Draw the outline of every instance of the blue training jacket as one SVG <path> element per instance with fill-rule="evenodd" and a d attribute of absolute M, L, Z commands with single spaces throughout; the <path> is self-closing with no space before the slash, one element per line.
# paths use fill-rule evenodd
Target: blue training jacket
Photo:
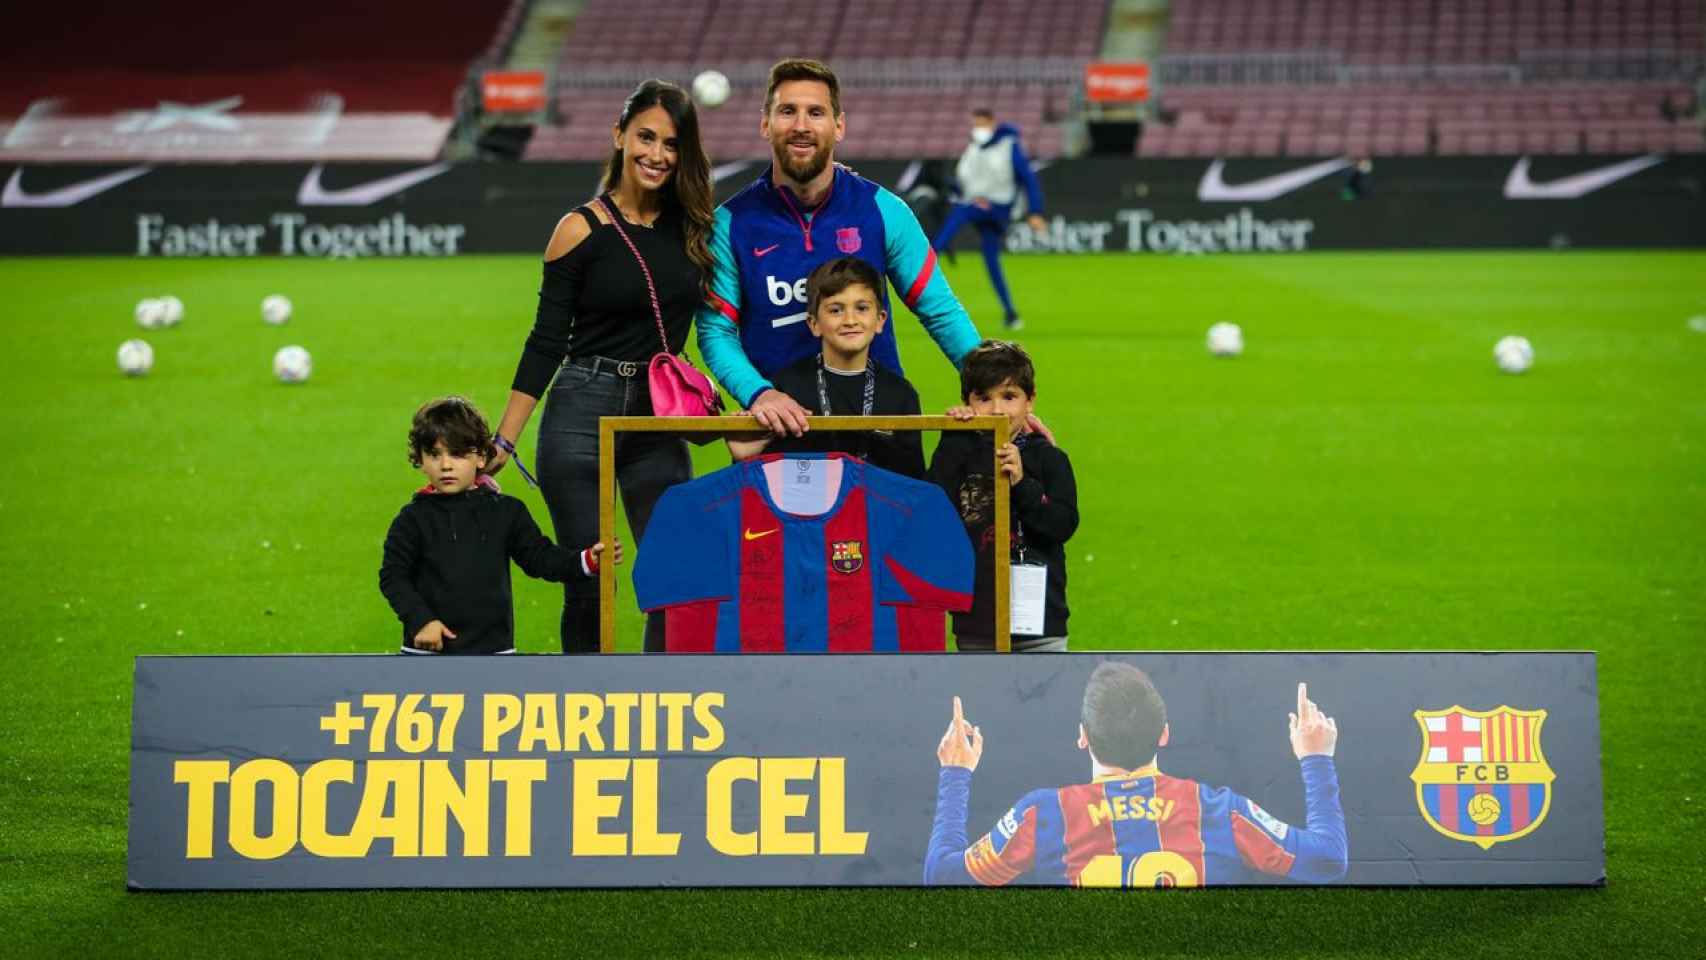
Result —
<path fill-rule="evenodd" d="M 819 353 L 820 344 L 805 325 L 806 277 L 821 263 L 848 255 L 863 258 L 887 278 L 955 367 L 981 338 L 937 267 L 935 253 L 910 209 L 900 198 L 878 184 L 837 165 L 829 193 L 815 210 L 805 211 L 791 191 L 774 183 L 769 171 L 718 208 L 710 247 L 714 262 L 710 300 L 697 316 L 699 350 L 715 377 L 742 407 L 749 407 L 760 392 L 773 386 L 767 377 L 801 358 Z M 872 344 L 872 355 L 883 367 L 902 374 L 888 292 L 879 291 L 891 319 Z"/>

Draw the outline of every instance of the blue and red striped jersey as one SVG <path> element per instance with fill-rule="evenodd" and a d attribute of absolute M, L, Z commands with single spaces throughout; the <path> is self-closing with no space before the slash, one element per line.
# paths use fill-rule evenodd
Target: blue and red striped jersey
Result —
<path fill-rule="evenodd" d="M 843 453 L 787 455 L 789 461 L 839 460 L 844 467 L 829 509 L 818 515 L 793 514 L 777 506 L 763 467 L 784 457 L 771 455 L 742 462 L 666 490 L 651 515 L 634 569 L 635 592 L 642 610 L 666 612 L 666 648 L 672 652 L 791 652 L 944 651 L 946 612 L 970 609 L 974 558 L 956 512 L 937 486 L 876 468 Z"/>
<path fill-rule="evenodd" d="M 1252 800 L 1233 791 L 1163 774 L 1154 765 L 1083 784 L 1031 791 L 1001 817 L 993 829 L 968 847 L 964 838 L 971 774 L 964 767 L 946 767 L 940 773 L 937 816 L 925 862 L 927 884 L 973 883 L 1002 886 L 1027 876 L 1030 883 L 1081 886 L 1201 886 L 1251 882 L 1254 872 L 1321 884 L 1343 877 L 1347 866 L 1346 834 L 1333 761 L 1327 756 L 1308 756 L 1301 761 L 1308 825 L 1301 829 L 1275 818 Z"/>

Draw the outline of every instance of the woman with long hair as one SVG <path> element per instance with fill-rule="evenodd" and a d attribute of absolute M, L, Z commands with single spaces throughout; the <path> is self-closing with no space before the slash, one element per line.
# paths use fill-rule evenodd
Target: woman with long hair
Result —
<path fill-rule="evenodd" d="M 598 421 L 601 416 L 652 415 L 646 364 L 661 349 L 652 296 L 654 291 L 670 353 L 681 352 L 712 265 L 708 244 L 714 217 L 709 162 L 702 148 L 694 104 L 680 86 L 648 79 L 630 94 L 612 131 L 613 145 L 598 197 L 561 218 L 548 244 L 535 323 L 527 337 L 495 440 L 500 452 L 489 468 L 494 472 L 506 462 L 541 396 L 545 398 L 536 459 L 539 482 L 560 543 L 592 542 L 598 538 Z M 635 539 L 641 537 L 656 501 L 667 487 L 692 477 L 687 444 L 679 436 L 639 433 L 618 435 L 614 457 L 621 499 Z M 560 641 L 564 653 L 599 650 L 598 583 L 585 580 L 565 584 Z M 663 618 L 656 614 L 647 621 L 645 650 L 663 650 Z"/>

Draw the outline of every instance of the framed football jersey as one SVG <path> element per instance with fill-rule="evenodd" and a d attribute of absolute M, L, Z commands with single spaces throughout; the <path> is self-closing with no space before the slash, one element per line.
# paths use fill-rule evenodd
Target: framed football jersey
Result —
<path fill-rule="evenodd" d="M 844 453 L 771 455 L 745 461 L 668 489 L 654 508 L 634 569 L 634 586 L 641 609 L 666 613 L 666 649 L 672 652 L 849 652 L 944 651 L 946 612 L 970 609 L 974 555 L 957 513 L 937 486 L 873 467 Z"/>

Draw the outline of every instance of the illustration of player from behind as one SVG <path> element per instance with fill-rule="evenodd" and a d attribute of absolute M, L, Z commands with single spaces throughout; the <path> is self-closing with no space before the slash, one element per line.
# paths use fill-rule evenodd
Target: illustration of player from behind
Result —
<path fill-rule="evenodd" d="M 968 847 L 966 829 L 971 777 L 984 752 L 981 730 L 964 718 L 960 697 L 954 697 L 954 715 L 936 750 L 940 764 L 937 809 L 924 867 L 924 883 L 1006 885 L 1030 874 L 1028 882 L 1082 886 L 1197 886 L 1249 882 L 1253 871 L 1310 883 L 1327 883 L 1343 877 L 1347 868 L 1347 840 L 1333 758 L 1337 735 L 1336 723 L 1308 699 L 1306 684 L 1298 684 L 1296 713 L 1290 715 L 1290 743 L 1300 763 L 1306 802 L 1306 824 L 1302 829 L 1281 821 L 1240 793 L 1160 773 L 1155 756 L 1170 738 L 1164 702 L 1144 671 L 1111 660 L 1096 667 L 1085 689 L 1077 744 L 1089 753 L 1094 777 L 1089 783 L 1030 791 L 989 832 Z"/>

